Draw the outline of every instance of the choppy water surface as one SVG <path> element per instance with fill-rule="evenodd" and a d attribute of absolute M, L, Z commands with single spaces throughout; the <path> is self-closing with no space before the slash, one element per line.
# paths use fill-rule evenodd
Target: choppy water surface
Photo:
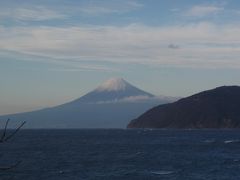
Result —
<path fill-rule="evenodd" d="M 22 130 L 12 139 L 6 143 L 0 144 L 0 167 L 13 164 L 18 161 L 23 161 L 16 167 L 7 171 L 0 171 L 0 180 L 83 180 L 106 179 L 127 179 L 132 180 L 137 179 L 192 180 L 214 179 L 219 180 L 235 180 L 240 179 L 240 130 L 105 130 Z"/>

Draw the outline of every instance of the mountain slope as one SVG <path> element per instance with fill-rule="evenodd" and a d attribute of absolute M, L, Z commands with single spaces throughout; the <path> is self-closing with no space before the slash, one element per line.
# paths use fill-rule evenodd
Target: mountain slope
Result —
<path fill-rule="evenodd" d="M 22 113 L 2 116 L 0 118 L 2 120 L 9 118 L 16 121 L 27 121 L 25 128 L 125 128 L 128 123 L 131 119 L 135 118 L 148 109 L 159 104 L 166 103 L 173 100 L 166 97 L 157 98 L 151 94 L 141 90 L 131 85 L 131 84 L 120 78 L 114 78 L 105 82 L 97 88 L 89 93 L 73 101 L 54 107 L 31 112 Z"/>
<path fill-rule="evenodd" d="M 88 93 L 82 97 L 70 103 L 77 103 L 75 104 L 82 103 L 101 103 L 115 101 L 123 100 L 125 97 L 125 99 L 129 97 L 153 97 L 155 96 L 151 94 L 144 91 L 140 89 L 135 87 L 121 78 L 113 78 L 108 80 L 102 84 L 93 91 Z"/>
<path fill-rule="evenodd" d="M 240 86 L 224 86 L 211 90 L 202 92 L 186 98 L 181 99 L 178 101 L 173 103 L 162 105 L 156 107 L 151 109 L 136 119 L 131 121 L 128 126 L 128 128 L 240 128 Z"/>

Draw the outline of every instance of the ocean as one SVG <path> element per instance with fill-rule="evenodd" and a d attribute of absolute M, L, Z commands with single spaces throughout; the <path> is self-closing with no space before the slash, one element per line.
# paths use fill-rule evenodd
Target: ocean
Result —
<path fill-rule="evenodd" d="M 115 129 L 77 129 L 75 130 L 21 130 L 17 135 L 7 142 L 0 144 L 0 167 L 11 165 L 21 161 L 17 166 L 9 170 L 0 171 L 0 179 L 4 180 L 102 180 L 153 180 L 157 179 L 168 180 L 240 180 L 240 130 L 159 130 L 137 129 L 133 130 Z"/>

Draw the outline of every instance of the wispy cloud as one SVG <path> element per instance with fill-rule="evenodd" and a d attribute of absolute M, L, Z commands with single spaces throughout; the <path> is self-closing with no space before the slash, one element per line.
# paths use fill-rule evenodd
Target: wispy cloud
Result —
<path fill-rule="evenodd" d="M 13 51 L 4 50 L 0 50 L 0 61 L 1 63 L 1 59 L 5 59 L 21 61 L 28 62 L 41 63 L 50 65 L 46 70 L 50 71 L 61 72 L 74 72 L 91 71 L 110 72 L 108 73 L 115 72 L 121 72 L 121 70 L 108 64 L 109 65 L 106 65 L 102 62 L 95 62 L 87 61 L 79 59 L 71 58 L 63 59 L 65 58 L 56 58 L 43 55 L 37 55 L 27 54 L 19 52 Z"/>
<path fill-rule="evenodd" d="M 203 17 L 216 14 L 224 10 L 224 8 L 220 6 L 208 5 L 198 5 L 191 7 L 191 8 L 184 12 L 185 17 L 186 16 L 193 17 Z"/>
<path fill-rule="evenodd" d="M 0 27 L 0 50 L 16 52 L 36 56 L 43 56 L 54 59 L 55 63 L 72 63 L 70 59 L 75 60 L 77 62 L 86 61 L 90 62 L 105 61 L 119 63 L 131 63 L 152 64 L 164 66 L 185 67 L 222 68 L 240 68 L 240 63 L 239 59 L 240 53 L 240 25 L 236 24 L 221 26 L 211 23 L 203 22 L 205 23 L 189 24 L 182 26 L 173 26 L 155 27 L 140 25 L 131 25 L 120 27 L 115 26 L 69 27 L 12 27 L 8 28 L 4 27 Z M 178 48 L 177 44 L 181 44 L 181 48 L 176 51 L 169 47 L 169 43 L 173 45 L 171 47 Z"/>
<path fill-rule="evenodd" d="M 42 5 L 37 5 L 36 3 L 26 5 L 25 3 L 17 5 L 19 6 L 9 4 L 4 6 L 4 5 L 0 6 L 0 20 L 28 21 L 44 21 L 49 20 L 64 19 L 72 17 L 87 16 L 98 16 L 112 14 L 121 14 L 125 13 L 139 9 L 144 6 L 138 2 L 132 1 L 87 1 L 85 2 L 76 2 L 75 6 L 71 4 L 64 5 L 60 4 L 56 6 L 49 6 L 47 3 L 46 6 Z"/>
<path fill-rule="evenodd" d="M 143 4 L 133 1 L 117 1 L 105 3 L 97 1 L 95 3 L 91 3 L 83 5 L 77 8 L 78 12 L 79 12 L 86 15 L 99 15 L 112 14 L 116 13 L 120 14 L 139 9 L 143 7 Z"/>
<path fill-rule="evenodd" d="M 130 96 L 119 99 L 116 99 L 108 101 L 103 101 L 93 102 L 93 104 L 104 104 L 121 103 L 143 103 L 150 102 L 158 104 L 161 103 L 168 103 L 176 101 L 181 98 L 179 97 L 162 96 L 156 96 L 152 97 L 144 95 L 140 95 L 138 96 Z"/>
<path fill-rule="evenodd" d="M 58 19 L 62 19 L 67 17 L 67 15 L 42 6 L 34 6 L 30 7 L 19 7 L 5 8 L 1 8 L 0 15 L 0 19 L 10 19 L 20 21 L 40 21 Z"/>
<path fill-rule="evenodd" d="M 78 65 L 72 66 L 70 63 L 68 64 L 52 68 L 48 68 L 47 70 L 49 71 L 64 72 L 72 72 L 89 71 L 95 71 L 110 72 L 114 72 L 118 71 L 118 70 L 114 68 L 110 68 L 106 66 L 89 65 L 82 65 L 78 63 L 74 63 Z M 58 62 L 57 65 L 59 65 Z"/>
<path fill-rule="evenodd" d="M 90 103 L 91 104 L 105 104 L 122 103 L 139 103 L 154 102 L 158 103 L 159 101 L 163 101 L 163 99 L 159 98 L 161 97 L 153 97 L 140 95 L 138 96 L 131 96 L 119 99 L 117 99 L 106 101 L 101 101 Z M 168 102 L 167 98 L 165 99 L 164 100 L 164 101 Z"/>

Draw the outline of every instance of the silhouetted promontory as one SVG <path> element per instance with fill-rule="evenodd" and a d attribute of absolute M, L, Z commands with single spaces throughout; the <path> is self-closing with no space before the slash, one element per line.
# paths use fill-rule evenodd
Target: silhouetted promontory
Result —
<path fill-rule="evenodd" d="M 189 97 L 183 98 L 173 103 L 166 104 L 155 107 L 151 109 L 136 119 L 133 120 L 129 123 L 128 128 L 192 128 L 240 128 L 240 86 L 223 86 L 214 89 L 198 93 Z"/>

